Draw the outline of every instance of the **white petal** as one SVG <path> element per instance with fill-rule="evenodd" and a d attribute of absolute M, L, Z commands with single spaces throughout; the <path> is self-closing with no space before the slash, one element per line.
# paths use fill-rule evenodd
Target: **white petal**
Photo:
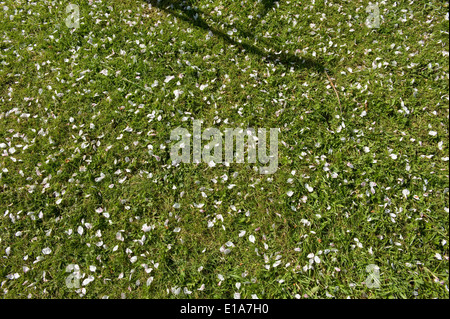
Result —
<path fill-rule="evenodd" d="M 166 83 L 167 83 L 176 77 L 172 76 L 166 76 L 165 80 L 163 81 Z"/>

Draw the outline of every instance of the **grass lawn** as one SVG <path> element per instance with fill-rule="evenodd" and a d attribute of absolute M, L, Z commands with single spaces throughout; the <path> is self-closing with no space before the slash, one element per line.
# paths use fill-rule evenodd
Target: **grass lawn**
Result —
<path fill-rule="evenodd" d="M 139 0 L 40 1 L 8 0 L 0 2 L 0 290 L 3 298 L 413 298 L 449 298 L 449 34 L 448 1 L 379 1 L 379 28 L 367 23 L 376 16 L 368 1 L 342 0 L 223 0 L 147 1 Z M 174 163 L 170 158 L 171 131 L 180 126 L 192 132 L 193 120 L 202 120 L 202 128 L 278 128 L 278 167 L 274 174 L 260 174 L 260 163 Z M 79 9 L 79 26 L 73 26 L 75 13 L 69 3 Z"/>

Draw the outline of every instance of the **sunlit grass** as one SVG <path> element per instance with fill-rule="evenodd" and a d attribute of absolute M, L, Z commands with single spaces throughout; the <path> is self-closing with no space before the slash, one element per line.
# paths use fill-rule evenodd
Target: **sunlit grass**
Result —
<path fill-rule="evenodd" d="M 0 2 L 0 93 L 0 277 L 3 298 L 233 298 L 237 292 L 243 298 L 449 298 L 448 289 L 448 4 L 441 1 L 380 4 L 381 24 L 378 30 L 365 26 L 367 2 L 343 1 L 185 1 L 150 1 L 79 1 L 80 29 L 65 27 L 67 1 L 12 1 Z M 209 166 L 205 163 L 173 165 L 170 158 L 170 131 L 179 126 L 192 130 L 192 121 L 203 120 L 203 128 L 280 128 L 277 172 L 271 175 L 258 174 L 259 163 Z M 367 266 L 373 264 L 380 268 L 380 288 L 369 288 Z M 79 289 L 67 287 L 66 280 L 73 272 L 68 265 L 78 265 L 81 277 Z"/>

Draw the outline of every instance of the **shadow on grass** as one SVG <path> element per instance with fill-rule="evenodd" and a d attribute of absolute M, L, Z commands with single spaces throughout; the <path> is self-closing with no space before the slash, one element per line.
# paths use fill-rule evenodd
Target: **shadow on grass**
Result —
<path fill-rule="evenodd" d="M 263 6 L 259 13 L 257 17 L 259 18 L 263 18 L 274 6 L 277 1 L 275 0 L 262 0 L 262 6 Z"/>
<path fill-rule="evenodd" d="M 310 58 L 297 56 L 282 49 L 275 47 L 271 43 L 267 43 L 269 48 L 280 53 L 268 53 L 256 46 L 246 43 L 243 41 L 240 42 L 232 38 L 227 34 L 209 25 L 202 17 L 207 15 L 196 7 L 192 0 L 144 0 L 144 1 L 161 10 L 185 21 L 208 32 L 221 39 L 226 43 L 233 45 L 252 54 L 260 57 L 262 61 L 271 62 L 275 64 L 279 64 L 297 69 L 309 68 L 321 73 L 325 70 L 324 66 L 319 62 Z M 276 2 L 275 0 L 262 0 L 261 3 L 263 6 L 259 14 L 260 18 L 266 15 L 269 10 L 271 10 Z M 239 30 L 240 33 L 249 38 L 254 38 L 253 34 L 245 30 Z M 267 42 L 267 39 L 259 39 L 263 42 Z"/>

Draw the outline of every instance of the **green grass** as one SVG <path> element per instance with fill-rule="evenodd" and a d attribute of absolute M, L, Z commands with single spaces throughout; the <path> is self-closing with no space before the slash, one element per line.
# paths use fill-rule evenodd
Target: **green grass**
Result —
<path fill-rule="evenodd" d="M 240 298 L 448 298 L 449 193 L 448 168 L 449 80 L 448 1 L 385 1 L 380 3 L 381 27 L 373 30 L 365 25 L 367 1 L 259 1 L 249 0 L 151 1 L 71 1 L 80 6 L 80 28 L 70 29 L 65 25 L 67 1 L 5 1 L 0 3 L 0 215 L 0 288 L 3 298 L 229 298 L 240 292 Z M 252 163 L 209 166 L 203 163 L 172 165 L 169 154 L 171 130 L 181 125 L 191 131 L 193 119 L 204 120 L 203 127 L 215 127 L 222 131 L 228 127 L 279 128 L 279 167 L 274 175 L 260 175 Z M 67 265 L 78 264 L 84 280 L 92 275 L 93 281 L 76 289 L 66 287 Z M 380 288 L 366 287 L 366 267 L 372 263 L 380 267 Z M 308 269 L 310 252 L 321 258 Z M 174 90 L 184 91 L 175 102 Z M 143 224 L 155 226 L 144 233 Z M 176 77 L 165 84 L 166 76 Z M 339 94 L 339 101 L 328 76 Z"/>

